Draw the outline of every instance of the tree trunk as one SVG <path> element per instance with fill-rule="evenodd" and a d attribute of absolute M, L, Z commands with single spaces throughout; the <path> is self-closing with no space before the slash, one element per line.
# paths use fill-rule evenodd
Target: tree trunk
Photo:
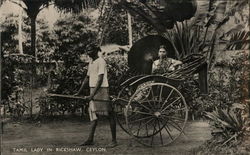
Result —
<path fill-rule="evenodd" d="M 34 16 L 30 18 L 31 20 L 31 55 L 35 57 L 36 60 L 36 16 Z"/>
<path fill-rule="evenodd" d="M 18 31 L 18 35 L 19 49 L 19 53 L 22 54 L 23 54 L 22 38 L 22 8 L 20 8 L 19 12 L 19 16 Z"/>
<path fill-rule="evenodd" d="M 30 54 L 36 58 L 33 60 L 32 66 L 29 67 L 31 67 L 32 75 L 31 80 L 32 78 L 31 83 L 31 90 L 32 90 L 34 86 L 33 87 L 34 81 L 37 73 L 36 72 L 36 59 L 37 59 L 36 54 L 36 20 L 37 14 L 33 16 L 30 16 L 31 22 L 31 52 Z M 31 94 L 31 101 L 30 116 L 32 119 L 32 112 L 33 114 L 32 110 L 33 106 L 32 91 Z"/>

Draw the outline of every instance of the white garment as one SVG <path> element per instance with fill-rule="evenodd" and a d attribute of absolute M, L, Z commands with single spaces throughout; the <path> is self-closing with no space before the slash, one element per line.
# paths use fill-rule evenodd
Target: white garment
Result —
<path fill-rule="evenodd" d="M 90 101 L 88 110 L 90 118 L 90 121 L 93 121 L 97 119 L 96 112 L 95 114 L 96 108 L 93 101 Z"/>
<path fill-rule="evenodd" d="M 109 87 L 107 76 L 107 69 L 105 60 L 101 57 L 97 59 L 96 60 L 89 63 L 87 75 L 89 76 L 89 86 L 92 87 L 96 87 L 97 82 L 98 78 L 99 75 L 104 74 L 103 81 L 101 87 Z"/>

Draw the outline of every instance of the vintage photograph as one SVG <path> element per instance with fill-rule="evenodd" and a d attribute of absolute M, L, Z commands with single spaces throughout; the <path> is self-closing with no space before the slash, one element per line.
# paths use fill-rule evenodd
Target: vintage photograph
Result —
<path fill-rule="evenodd" d="M 0 0 L 0 112 L 1 121 L 0 128 L 0 155 L 87 155 L 91 154 L 140 155 L 214 155 L 221 154 L 244 155 L 250 154 L 250 61 L 249 0 Z"/>

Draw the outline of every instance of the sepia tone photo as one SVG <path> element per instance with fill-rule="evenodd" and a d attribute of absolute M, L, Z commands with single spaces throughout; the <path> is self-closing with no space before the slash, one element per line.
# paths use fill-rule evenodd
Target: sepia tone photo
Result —
<path fill-rule="evenodd" d="M 183 155 L 201 155 L 220 154 L 245 155 L 250 154 L 250 93 L 249 20 L 249 0 L 0 0 L 0 49 L 1 53 L 0 62 L 0 115 L 1 119 L 0 132 L 1 155 L 86 155 L 90 154 L 145 155 L 157 154 Z"/>

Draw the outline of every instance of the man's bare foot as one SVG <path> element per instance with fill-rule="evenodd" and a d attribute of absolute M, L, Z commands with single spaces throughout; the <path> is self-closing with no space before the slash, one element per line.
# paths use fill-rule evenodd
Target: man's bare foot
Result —
<path fill-rule="evenodd" d="M 109 148 L 113 148 L 117 146 L 117 144 L 118 146 L 117 141 L 113 141 L 105 147 Z"/>
<path fill-rule="evenodd" d="M 94 142 L 90 140 L 88 140 L 83 143 L 79 145 L 82 146 L 94 145 Z"/>

